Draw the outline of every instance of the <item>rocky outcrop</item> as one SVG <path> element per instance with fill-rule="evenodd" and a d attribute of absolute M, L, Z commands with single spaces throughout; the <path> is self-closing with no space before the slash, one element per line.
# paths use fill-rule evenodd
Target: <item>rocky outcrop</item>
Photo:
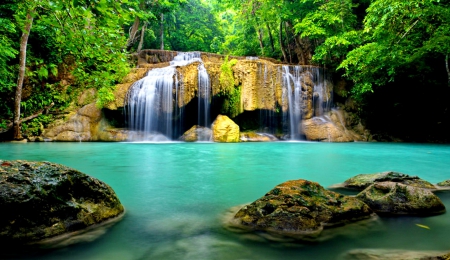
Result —
<path fill-rule="evenodd" d="M 345 111 L 334 109 L 324 114 L 326 115 L 309 119 L 307 119 L 302 121 L 302 128 L 305 136 L 307 140 L 314 141 L 342 142 L 359 141 L 366 141 L 368 138 L 368 133 L 361 125 L 362 129 L 361 130 L 362 134 L 358 134 L 354 131 L 350 129 L 347 129 L 347 125 L 346 120 Z"/>
<path fill-rule="evenodd" d="M 81 108 L 77 111 L 67 116 L 67 119 L 61 119 L 56 121 L 43 132 L 42 137 L 47 141 L 73 141 L 77 142 L 84 141 L 124 141 L 128 139 L 128 131 L 117 129 L 110 129 L 111 127 L 103 116 L 102 110 L 96 107 L 95 103 L 91 103 Z"/>
<path fill-rule="evenodd" d="M 429 190 L 417 187 L 411 186 L 396 182 L 386 181 L 388 182 L 377 182 L 369 186 L 355 197 L 363 201 L 374 211 L 379 214 L 386 215 L 433 215 L 445 213 L 445 207 L 441 200 Z"/>
<path fill-rule="evenodd" d="M 91 141 L 96 127 L 102 118 L 102 114 L 101 110 L 96 107 L 95 103 L 92 103 L 83 107 L 76 112 L 69 115 L 66 121 L 63 120 L 57 121 L 45 131 L 42 135 L 45 139 L 53 141 Z"/>
<path fill-rule="evenodd" d="M 0 160 L 0 207 L 2 211 L 0 215 L 0 241 L 3 245 L 8 244 L 22 244 L 33 243 L 83 229 L 120 216 L 125 210 L 113 190 L 107 184 L 68 167 L 50 162 L 16 161 L 10 161 Z"/>
<path fill-rule="evenodd" d="M 304 180 L 291 180 L 278 185 L 261 198 L 252 203 L 241 208 L 230 222 L 232 226 L 248 231 L 262 231 L 278 235 L 290 237 L 297 239 L 308 239 L 318 236 L 325 227 L 340 225 L 364 219 L 370 218 L 373 212 L 366 204 L 356 198 L 339 194 L 325 189 L 317 183 Z"/>
<path fill-rule="evenodd" d="M 369 174 L 360 174 L 353 177 L 345 181 L 344 183 L 331 186 L 331 188 L 345 188 L 358 190 L 362 190 L 366 188 L 372 184 L 379 182 L 385 182 L 387 181 L 399 183 L 410 186 L 415 187 L 433 190 L 437 188 L 434 185 L 426 181 L 421 179 L 417 176 L 412 176 L 405 174 L 397 172 L 389 171 L 384 172 Z"/>
<path fill-rule="evenodd" d="M 219 115 L 213 123 L 212 126 L 212 140 L 215 142 L 239 142 L 240 137 L 239 126 L 232 121 L 231 119 L 226 116 L 223 115 Z"/>
<path fill-rule="evenodd" d="M 179 140 L 189 142 L 204 141 L 211 141 L 212 139 L 212 130 L 206 127 L 198 126 L 197 125 L 192 127 L 181 136 Z"/>

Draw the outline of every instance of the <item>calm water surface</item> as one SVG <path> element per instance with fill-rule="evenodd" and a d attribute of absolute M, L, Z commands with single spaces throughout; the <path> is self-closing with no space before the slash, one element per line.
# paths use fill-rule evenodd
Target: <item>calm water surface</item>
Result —
<path fill-rule="evenodd" d="M 336 259 L 349 250 L 363 248 L 376 248 L 419 250 L 450 250 L 450 223 L 449 214 L 423 218 L 416 217 L 384 218 L 372 224 L 360 227 L 343 229 L 340 234 L 326 241 L 308 244 L 284 244 L 264 241 L 232 233 L 224 229 L 221 224 L 221 217 L 230 207 L 254 201 L 278 184 L 291 179 L 306 179 L 318 182 L 325 187 L 340 182 L 359 173 L 370 173 L 392 170 L 418 176 L 433 183 L 450 179 L 450 145 L 359 143 L 330 143 L 281 142 L 277 143 L 252 143 L 230 144 L 204 143 L 58 143 L 0 144 L 0 159 L 44 160 L 63 164 L 72 167 L 108 183 L 116 192 L 126 208 L 127 212 L 123 220 L 112 227 L 102 236 L 94 241 L 81 243 L 23 258 L 30 259 L 217 259 Z M 437 193 L 450 210 L 450 193 Z M 421 228 L 415 224 L 427 225 L 430 229 Z"/>

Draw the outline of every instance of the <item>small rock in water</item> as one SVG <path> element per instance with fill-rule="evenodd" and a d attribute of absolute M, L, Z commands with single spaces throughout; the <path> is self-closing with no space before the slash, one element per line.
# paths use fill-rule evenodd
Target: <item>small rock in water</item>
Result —
<path fill-rule="evenodd" d="M 227 224 L 229 227 L 249 232 L 265 232 L 275 237 L 271 240 L 279 240 L 279 237 L 288 237 L 300 240 L 316 240 L 325 227 L 341 225 L 373 217 L 373 211 L 363 202 L 356 198 L 326 190 L 317 183 L 305 180 L 291 180 L 283 183 L 277 186 L 261 198 L 252 203 L 241 208 Z"/>
<path fill-rule="evenodd" d="M 360 174 L 346 180 L 344 183 L 331 186 L 330 188 L 345 188 L 359 190 L 363 190 L 369 186 L 374 183 L 387 181 L 405 184 L 410 186 L 423 188 L 433 190 L 437 188 L 434 185 L 416 176 L 411 176 L 406 174 L 390 171 L 378 173 L 368 174 Z"/>
<path fill-rule="evenodd" d="M 429 190 L 394 182 L 377 182 L 368 187 L 356 196 L 358 198 L 365 202 L 372 210 L 379 214 L 398 215 L 433 215 L 445 213 L 445 206 L 439 198 Z"/>

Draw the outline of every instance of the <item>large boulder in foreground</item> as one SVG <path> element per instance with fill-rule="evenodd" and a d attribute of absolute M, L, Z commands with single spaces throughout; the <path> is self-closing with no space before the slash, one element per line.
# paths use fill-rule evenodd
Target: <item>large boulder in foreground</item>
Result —
<path fill-rule="evenodd" d="M 445 213 L 445 206 L 439 198 L 429 190 L 417 187 L 410 186 L 394 182 L 382 182 L 378 183 L 375 183 L 370 186 L 355 196 L 365 202 L 374 211 L 379 214 L 388 215 L 433 215 Z"/>
<path fill-rule="evenodd" d="M 384 182 L 388 181 L 393 182 L 400 183 L 414 187 L 423 188 L 433 190 L 437 188 L 434 185 L 427 181 L 423 180 L 416 176 L 412 176 L 398 172 L 390 171 L 385 172 L 369 174 L 360 174 L 346 180 L 344 183 L 331 186 L 334 188 L 345 188 L 359 190 L 363 190 L 372 184 L 379 182 Z"/>
<path fill-rule="evenodd" d="M 224 115 L 218 115 L 216 119 L 213 123 L 212 125 L 212 129 L 213 141 L 216 142 L 239 142 L 240 138 L 240 133 L 239 126 L 235 123 L 228 117 Z"/>
<path fill-rule="evenodd" d="M 311 238 L 316 237 L 321 233 L 324 227 L 339 225 L 370 218 L 373 212 L 366 204 L 356 198 L 347 196 L 327 190 L 317 183 L 305 180 L 291 180 L 278 185 L 261 198 L 250 204 L 245 206 L 239 210 L 229 224 L 234 227 L 247 231 L 264 231 L 272 234 L 307 240 Z"/>
<path fill-rule="evenodd" d="M 100 181 L 78 171 L 62 165 L 48 162 L 39 162 L 19 160 L 15 161 L 0 160 L 0 244 L 25 244 L 44 241 L 48 239 L 83 229 L 98 224 L 122 215 L 124 209 L 112 188 Z"/>

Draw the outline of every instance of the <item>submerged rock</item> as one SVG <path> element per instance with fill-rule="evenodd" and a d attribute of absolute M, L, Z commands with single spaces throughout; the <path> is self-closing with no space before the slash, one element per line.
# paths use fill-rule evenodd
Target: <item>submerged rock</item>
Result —
<path fill-rule="evenodd" d="M 122 214 L 124 209 L 114 191 L 107 184 L 71 168 L 58 164 L 47 162 L 39 162 L 19 160 L 15 161 L 8 161 L 0 160 L 0 207 L 2 212 L 0 216 L 0 243 L 5 244 L 24 244 L 40 242 L 76 231 L 82 230 L 93 225 L 106 222 Z"/>
<path fill-rule="evenodd" d="M 215 121 L 213 122 L 212 127 L 213 141 L 216 142 L 239 142 L 240 135 L 239 126 L 235 123 L 228 117 L 224 115 L 218 115 Z"/>
<path fill-rule="evenodd" d="M 189 142 L 204 141 L 211 141 L 212 139 L 212 130 L 206 127 L 196 125 L 192 127 L 181 136 L 179 140 Z"/>
<path fill-rule="evenodd" d="M 264 231 L 272 234 L 290 237 L 297 239 L 306 240 L 316 237 L 321 233 L 324 227 L 335 226 L 370 218 L 373 212 L 367 205 L 358 199 L 326 190 L 317 183 L 305 180 L 291 180 L 278 185 L 261 198 L 250 204 L 245 206 L 239 210 L 229 224 L 234 227 L 247 231 Z"/>
<path fill-rule="evenodd" d="M 389 171 L 384 172 L 369 174 L 360 174 L 353 177 L 347 180 L 341 184 L 333 185 L 332 188 L 346 188 L 359 190 L 363 190 L 369 186 L 374 183 L 390 181 L 391 182 L 401 183 L 409 186 L 423 188 L 432 190 L 437 188 L 433 184 L 421 179 L 417 176 L 412 176 L 405 174 L 397 172 Z"/>
<path fill-rule="evenodd" d="M 430 251 L 410 251 L 406 250 L 384 249 L 356 249 L 347 252 L 338 259 L 345 260 L 364 260 L 368 259 L 375 260 L 442 260 L 450 258 L 450 254 L 446 254 L 442 252 Z"/>
<path fill-rule="evenodd" d="M 356 196 L 359 199 L 363 201 L 374 211 L 379 214 L 398 215 L 433 215 L 445 213 L 445 207 L 441 200 L 429 190 L 394 182 L 381 182 L 379 183 L 374 183 Z"/>

